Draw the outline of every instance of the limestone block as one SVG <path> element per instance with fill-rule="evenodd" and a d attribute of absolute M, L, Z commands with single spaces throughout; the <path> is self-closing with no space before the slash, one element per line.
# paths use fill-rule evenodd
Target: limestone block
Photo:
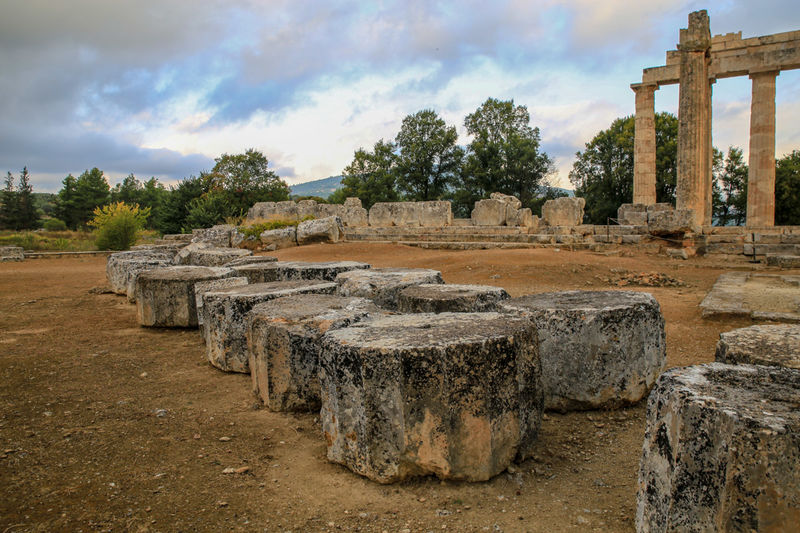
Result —
<path fill-rule="evenodd" d="M 131 270 L 143 270 L 146 268 L 139 268 L 140 264 L 143 266 L 161 267 L 170 265 L 169 254 L 157 251 L 142 250 L 140 251 L 130 251 L 116 252 L 109 255 L 106 264 L 106 274 L 109 285 L 112 291 L 117 294 L 128 294 L 128 288 L 131 282 Z"/>
<path fill-rule="evenodd" d="M 322 242 L 331 243 L 336 243 L 344 239 L 344 229 L 342 221 L 338 216 L 331 216 L 331 217 L 309 220 L 300 223 L 297 227 L 297 244 L 302 245 Z"/>
<path fill-rule="evenodd" d="M 398 268 L 377 268 L 366 270 L 353 270 L 339 274 L 335 279 L 338 285 L 337 294 L 344 296 L 362 297 L 371 299 L 378 305 L 387 309 L 396 309 L 400 290 L 413 285 L 428 284 L 442 284 L 443 280 L 439 271 L 428 269 Z"/>
<path fill-rule="evenodd" d="M 122 263 L 125 268 L 125 289 L 124 293 L 130 303 L 135 303 L 135 293 L 136 283 L 139 275 L 143 272 L 159 268 L 164 268 L 172 266 L 170 261 L 162 259 L 143 259 L 141 260 L 129 260 Z"/>
<path fill-rule="evenodd" d="M 368 215 L 368 211 L 363 208 L 360 198 L 350 197 L 345 200 L 344 209 L 340 216 L 341 216 L 343 223 L 346 227 L 364 227 L 369 225 Z"/>
<path fill-rule="evenodd" d="M 273 263 L 277 261 L 277 258 L 273 256 L 251 255 L 237 258 L 225 264 L 224 266 L 231 268 L 239 266 L 254 264 Z"/>
<path fill-rule="evenodd" d="M 238 227 L 232 230 L 230 239 L 231 247 L 237 248 L 254 249 L 258 249 L 261 243 L 260 238 L 252 235 L 248 235 L 240 231 Z"/>
<path fill-rule="evenodd" d="M 301 200 L 296 202 L 297 220 L 302 220 L 309 217 L 317 217 L 317 205 L 316 201 L 312 200 Z"/>
<path fill-rule="evenodd" d="M 380 483 L 392 483 L 411 476 L 433 474 L 443 479 L 486 480 L 506 469 L 515 457 L 528 458 L 538 434 L 542 409 L 542 396 L 539 381 L 539 362 L 535 329 L 527 319 L 494 313 L 444 313 L 389 316 L 361 322 L 349 327 L 328 332 L 321 338 L 322 348 L 320 355 L 321 417 L 328 459 Z"/>
<path fill-rule="evenodd" d="M 248 316 L 247 338 L 250 369 L 254 394 L 272 411 L 318 411 L 320 407 L 318 368 L 320 347 L 319 338 L 328 331 L 341 328 L 362 320 L 382 313 L 370 300 L 319 294 L 302 294 L 280 298 L 255 306 Z"/>
<path fill-rule="evenodd" d="M 513 196 L 497 192 L 495 192 L 490 194 L 490 199 L 499 201 L 505 203 L 509 206 L 515 210 L 519 210 L 522 206 L 521 201 L 517 198 Z"/>
<path fill-rule="evenodd" d="M 559 197 L 545 202 L 542 208 L 542 218 L 545 224 L 549 226 L 577 226 L 582 224 L 584 215 L 585 199 L 574 197 Z"/>
<path fill-rule="evenodd" d="M 452 223 L 453 217 L 450 201 L 426 201 L 424 202 L 416 202 L 418 207 L 419 225 L 423 227 L 443 227 L 448 226 Z"/>
<path fill-rule="evenodd" d="M 800 369 L 800 325 L 755 325 L 722 333 L 716 347 L 715 360 L 720 363 L 739 364 L 752 364 L 774 366 L 780 366 L 789 368 Z"/>
<path fill-rule="evenodd" d="M 130 252 L 135 252 L 157 254 L 161 256 L 166 256 L 169 260 L 173 259 L 179 251 L 189 244 L 188 242 L 178 241 L 167 241 L 166 243 L 160 244 L 156 244 L 138 245 L 131 247 Z"/>
<path fill-rule="evenodd" d="M 640 466 L 635 528 L 640 532 L 693 531 L 796 531 L 800 512 L 800 420 L 800 371 L 785 368 L 712 363 L 710 364 L 670 369 L 660 377 L 648 400 L 645 439 Z"/>
<path fill-rule="evenodd" d="M 315 280 L 334 281 L 340 273 L 355 270 L 371 268 L 369 264 L 354 261 L 316 262 L 277 261 L 243 265 L 233 267 L 239 275 L 246 276 L 251 283 L 260 283 L 276 281 L 305 280 Z"/>
<path fill-rule="evenodd" d="M 507 218 L 507 203 L 499 200 L 491 199 L 484 199 L 475 202 L 471 215 L 472 225 L 479 226 L 497 226 L 506 225 Z"/>
<path fill-rule="evenodd" d="M 422 284 L 407 287 L 400 291 L 398 297 L 398 311 L 402 313 L 431 313 L 454 312 L 481 312 L 497 310 L 498 302 L 510 298 L 509 294 L 500 287 L 480 285 L 434 284 Z"/>
<path fill-rule="evenodd" d="M 534 217 L 530 209 L 526 208 L 517 210 L 507 205 L 506 224 L 509 226 L 529 228 L 534 227 L 534 218 L 536 218 L 536 226 L 538 226 L 538 217 Z"/>
<path fill-rule="evenodd" d="M 196 327 L 198 324 L 194 286 L 196 282 L 231 277 L 236 274 L 232 269 L 217 267 L 187 266 L 174 266 L 144 271 L 137 276 L 135 287 L 135 294 L 138 320 L 141 326 L 168 327 Z"/>
<path fill-rule="evenodd" d="M 296 246 L 297 244 L 296 226 L 290 226 L 284 228 L 264 231 L 260 235 L 261 242 L 266 246 L 274 246 L 274 249 L 279 249 Z"/>
<path fill-rule="evenodd" d="M 181 248 L 175 255 L 172 261 L 174 265 L 190 265 L 191 256 L 194 252 L 211 247 L 210 243 L 200 242 L 193 242 Z"/>
<path fill-rule="evenodd" d="M 189 255 L 188 262 L 189 265 L 216 267 L 225 265 L 231 261 L 245 257 L 253 256 L 253 251 L 237 248 L 228 248 L 208 247 L 201 249 L 192 251 Z"/>
<path fill-rule="evenodd" d="M 538 327 L 542 368 L 542 379 L 546 408 L 564 411 L 569 410 L 609 408 L 635 403 L 644 398 L 666 365 L 664 320 L 658 303 L 650 294 L 630 291 L 565 291 L 524 296 L 500 303 L 500 308 L 513 312 L 522 313 L 533 318 Z"/>
<path fill-rule="evenodd" d="M 193 235 L 192 242 L 203 242 L 208 244 L 213 247 L 231 247 L 231 234 L 236 228 L 232 225 L 216 225 L 210 228 L 193 230 Z"/>
<path fill-rule="evenodd" d="M 162 240 L 170 241 L 174 241 L 187 244 L 190 243 L 193 236 L 192 234 L 166 234 L 162 236 Z"/>
<path fill-rule="evenodd" d="M 203 303 L 202 296 L 207 292 L 217 291 L 240 286 L 247 285 L 248 281 L 246 277 L 239 276 L 205 281 L 195 282 L 195 301 L 197 313 L 198 325 L 202 332 L 203 320 Z"/>
<path fill-rule="evenodd" d="M 647 207 L 645 204 L 623 204 L 618 208 L 617 215 L 618 223 L 625 225 L 647 225 L 648 220 Z"/>
<path fill-rule="evenodd" d="M 246 220 L 250 221 L 258 219 L 275 220 L 284 220 L 293 221 L 298 220 L 297 209 L 297 204 L 292 201 L 284 201 L 280 202 L 259 202 L 253 205 L 248 211 Z"/>
<path fill-rule="evenodd" d="M 766 262 L 768 266 L 773 266 L 786 269 L 793 269 L 800 268 L 800 256 L 796 255 L 787 255 L 768 253 L 766 256 Z"/>
<path fill-rule="evenodd" d="M 657 213 L 666 211 L 670 211 L 674 210 L 674 206 L 670 203 L 654 203 L 656 204 L 651 204 L 647 206 L 647 210 L 648 216 Z"/>
<path fill-rule="evenodd" d="M 415 202 L 377 202 L 369 209 L 369 225 L 375 227 L 408 226 L 420 226 L 419 204 Z"/>
<path fill-rule="evenodd" d="M 330 282 L 308 281 L 284 281 L 267 283 L 252 284 L 215 291 L 207 292 L 202 295 L 203 305 L 203 333 L 208 361 L 215 367 L 227 371 L 249 373 L 249 356 L 246 337 L 247 325 L 247 314 L 256 305 L 277 298 L 297 294 L 311 293 L 318 294 L 332 294 L 337 286 Z"/>
<path fill-rule="evenodd" d="M 700 228 L 694 222 L 694 214 L 692 210 L 684 209 L 679 210 L 665 210 L 648 214 L 648 227 L 649 233 L 656 235 L 667 235 L 691 232 L 699 232 Z"/>

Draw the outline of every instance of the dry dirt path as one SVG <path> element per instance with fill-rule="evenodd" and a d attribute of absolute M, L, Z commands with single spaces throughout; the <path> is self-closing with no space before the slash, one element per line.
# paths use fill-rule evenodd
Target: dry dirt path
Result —
<path fill-rule="evenodd" d="M 0 531 L 389 531 L 630 531 L 633 526 L 637 470 L 643 437 L 644 405 L 619 410 L 546 415 L 536 457 L 485 483 L 471 484 L 422 479 L 389 486 L 375 484 L 327 462 L 316 416 L 273 413 L 255 406 L 248 376 L 219 372 L 204 362 L 204 349 L 198 332 L 143 329 L 136 324 L 135 307 L 119 296 L 89 292 L 105 285 L 104 258 L 60 258 L 0 264 Z M 702 322 L 697 305 L 724 268 L 751 268 L 746 262 L 730 265 L 707 259 L 678 261 L 647 255 L 624 257 L 551 250 L 438 251 L 388 245 L 314 245 L 275 253 L 283 260 L 360 260 L 376 265 L 438 268 L 447 282 L 492 284 L 505 287 L 513 296 L 562 289 L 629 289 L 651 291 L 660 302 L 667 324 L 668 362 L 671 366 L 710 361 L 719 332 L 748 324 L 735 321 Z M 685 286 L 645 287 L 624 285 L 641 272 L 684 281 Z M 225 468 L 245 468 L 245 473 L 223 474 Z"/>

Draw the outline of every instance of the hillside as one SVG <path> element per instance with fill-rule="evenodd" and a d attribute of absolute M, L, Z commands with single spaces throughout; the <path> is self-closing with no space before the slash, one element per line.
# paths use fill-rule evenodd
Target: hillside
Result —
<path fill-rule="evenodd" d="M 333 176 L 327 178 L 306 182 L 290 186 L 291 195 L 296 196 L 317 196 L 322 198 L 326 198 L 339 188 L 342 176 Z"/>

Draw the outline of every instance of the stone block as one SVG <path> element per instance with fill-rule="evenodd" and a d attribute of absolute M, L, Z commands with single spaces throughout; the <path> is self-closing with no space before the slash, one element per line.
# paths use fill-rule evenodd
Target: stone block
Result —
<path fill-rule="evenodd" d="M 503 201 L 492 199 L 484 199 L 475 202 L 471 215 L 472 226 L 499 226 L 506 225 L 507 217 L 507 204 Z"/>
<path fill-rule="evenodd" d="M 248 281 L 246 277 L 239 276 L 205 281 L 195 282 L 195 301 L 197 312 L 198 325 L 202 332 L 203 322 L 203 302 L 202 297 L 205 293 L 215 291 L 247 285 Z"/>
<path fill-rule="evenodd" d="M 795 269 L 800 268 L 800 256 L 796 255 L 785 255 L 768 253 L 766 256 L 766 261 L 767 265 L 786 269 Z"/>
<path fill-rule="evenodd" d="M 223 248 L 231 246 L 231 234 L 235 229 L 234 225 L 215 225 L 210 228 L 193 230 L 191 242 L 201 242 L 206 243 L 213 247 L 219 247 Z"/>
<path fill-rule="evenodd" d="M 126 251 L 113 253 L 108 256 L 106 264 L 106 276 L 112 291 L 117 294 L 128 294 L 132 281 L 132 273 L 145 270 L 149 268 L 153 268 L 169 266 L 171 262 L 168 254 L 156 251 L 141 250 L 143 251 Z"/>
<path fill-rule="evenodd" d="M 521 209 L 522 205 L 521 201 L 517 198 L 511 195 L 507 195 L 502 193 L 494 192 L 490 194 L 490 200 L 496 200 L 502 202 L 506 204 L 510 207 L 515 210 Z"/>
<path fill-rule="evenodd" d="M 211 247 L 210 244 L 203 242 L 193 242 L 179 249 L 173 257 L 172 261 L 174 265 L 190 265 L 191 255 L 196 252 Z"/>
<path fill-rule="evenodd" d="M 297 246 L 297 241 L 296 226 L 290 226 L 284 228 L 272 230 L 266 230 L 260 234 L 260 240 L 265 247 L 272 247 L 272 249 L 279 249 Z"/>
<path fill-rule="evenodd" d="M 363 298 L 348 298 L 331 295 L 316 294 L 310 295 L 303 294 L 283 297 L 255 306 L 248 316 L 247 337 L 250 370 L 255 396 L 272 411 L 318 411 L 320 407 L 320 393 L 318 375 L 319 354 L 321 347 L 319 339 L 327 331 L 341 328 L 382 313 L 371 301 Z"/>
<path fill-rule="evenodd" d="M 442 227 L 449 226 L 452 222 L 453 218 L 451 204 L 449 201 L 426 201 L 424 202 L 416 202 L 418 206 L 419 225 L 423 227 Z"/>
<path fill-rule="evenodd" d="M 800 371 L 776 367 L 711 364 L 670 369 L 660 377 L 648 400 L 645 439 L 640 465 L 637 501 L 636 528 L 638 532 L 694 531 L 796 531 L 800 512 L 800 420 Z"/>
<path fill-rule="evenodd" d="M 585 409 L 613 408 L 638 402 L 645 397 L 666 365 L 666 353 L 664 323 L 659 304 L 650 294 L 630 291 L 564 291 L 519 297 L 500 303 L 501 309 L 530 316 L 538 327 L 542 368 L 542 383 L 545 395 L 545 408 L 561 411 Z"/>
<path fill-rule="evenodd" d="M 621 244 L 641 244 L 643 241 L 643 235 L 621 235 Z"/>
<path fill-rule="evenodd" d="M 520 209 L 516 210 L 509 207 L 507 213 L 506 222 L 508 226 L 530 228 L 534 227 L 534 218 L 536 218 L 536 225 L 538 228 L 538 217 L 534 217 L 530 209 L 528 208 Z"/>
<path fill-rule="evenodd" d="M 648 215 L 666 211 L 670 211 L 674 210 L 674 206 L 670 203 L 654 203 L 656 204 L 651 204 L 647 206 L 647 211 Z"/>
<path fill-rule="evenodd" d="M 536 332 L 530 320 L 496 313 L 443 313 L 403 315 L 378 318 L 329 332 L 323 336 L 320 357 L 321 417 L 328 459 L 379 483 L 392 483 L 412 476 L 433 474 L 443 479 L 486 480 L 506 469 L 515 457 L 528 458 L 538 434 L 542 407 Z"/>
<path fill-rule="evenodd" d="M 315 280 L 334 281 L 339 274 L 353 270 L 370 269 L 370 264 L 352 261 L 320 262 L 277 261 L 243 265 L 234 267 L 238 274 L 247 277 L 250 283 L 260 283 L 278 281 L 303 280 Z"/>
<path fill-rule="evenodd" d="M 414 226 L 420 226 L 419 207 L 416 202 L 377 202 L 369 209 L 369 225 L 373 227 Z"/>
<path fill-rule="evenodd" d="M 344 229 L 342 221 L 338 216 L 331 216 L 331 217 L 309 220 L 300 223 L 297 227 L 297 245 L 304 245 L 322 242 L 329 243 L 336 243 L 344 239 Z"/>
<path fill-rule="evenodd" d="M 231 268 L 239 266 L 254 264 L 273 263 L 277 261 L 277 258 L 273 256 L 251 255 L 237 258 L 225 264 L 224 266 Z"/>
<path fill-rule="evenodd" d="M 369 298 L 381 307 L 388 309 L 396 309 L 400 290 L 413 285 L 428 284 L 442 284 L 443 280 L 439 271 L 428 269 L 398 268 L 378 268 L 366 270 L 354 270 L 340 274 L 335 278 L 338 285 L 337 294 L 345 296 Z"/>
<path fill-rule="evenodd" d="M 203 319 L 203 335 L 205 342 L 207 359 L 215 367 L 225 371 L 249 373 L 249 353 L 247 347 L 247 314 L 257 305 L 280 297 L 301 294 L 332 294 L 337 286 L 332 282 L 309 281 L 281 281 L 277 282 L 252 284 L 215 291 L 207 292 L 202 295 Z"/>
<path fill-rule="evenodd" d="M 343 223 L 346 227 L 364 227 L 369 225 L 368 216 L 368 211 L 363 208 L 361 200 L 356 197 L 350 197 L 345 200 L 343 208 L 344 208 L 340 215 L 342 219 Z"/>
<path fill-rule="evenodd" d="M 434 284 L 423 284 L 406 287 L 398 293 L 398 311 L 402 313 L 431 313 L 454 312 L 474 312 L 497 311 L 498 302 L 511 298 L 507 292 L 500 287 L 480 285 Z"/>
<path fill-rule="evenodd" d="M 254 255 L 252 251 L 238 248 L 226 248 L 209 247 L 191 251 L 188 258 L 188 265 L 215 267 L 223 266 L 228 263 L 234 260 Z"/>
<path fill-rule="evenodd" d="M 651 234 L 658 235 L 669 235 L 700 231 L 700 227 L 694 223 L 694 214 L 692 210 L 684 209 L 679 210 L 664 210 L 650 213 L 648 219 L 648 229 Z"/>
<path fill-rule="evenodd" d="M 168 241 L 174 241 L 189 244 L 194 235 L 187 233 L 185 234 L 166 234 L 162 236 L 162 239 Z"/>
<path fill-rule="evenodd" d="M 645 204 L 633 204 L 629 203 L 620 205 L 617 212 L 618 223 L 628 225 L 647 225 L 648 220 L 647 207 Z"/>
<path fill-rule="evenodd" d="M 196 282 L 223 278 L 234 277 L 235 270 L 219 267 L 183 266 L 174 266 L 170 267 L 148 270 L 139 274 L 135 284 L 135 296 L 137 307 L 137 318 L 141 326 L 156 327 L 197 327 L 198 323 L 194 286 Z"/>
<path fill-rule="evenodd" d="M 246 219 L 249 221 L 260 219 L 269 220 L 279 220 L 294 221 L 298 220 L 297 205 L 294 201 L 283 201 L 281 202 L 259 202 L 253 205 L 248 211 Z"/>
<path fill-rule="evenodd" d="M 715 360 L 720 363 L 739 364 L 751 364 L 773 366 L 780 366 L 789 368 L 800 369 L 800 325 L 755 325 L 722 333 L 716 347 Z"/>
<path fill-rule="evenodd" d="M 574 197 L 561 197 L 550 200 L 547 200 L 542 207 L 542 218 L 545 224 L 549 226 L 577 226 L 582 224 L 584 215 L 585 199 Z"/>

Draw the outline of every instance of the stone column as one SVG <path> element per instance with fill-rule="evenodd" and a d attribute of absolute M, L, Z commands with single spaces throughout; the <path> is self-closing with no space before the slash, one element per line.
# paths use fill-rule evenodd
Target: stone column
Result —
<path fill-rule="evenodd" d="M 704 180 L 705 200 L 705 209 L 703 221 L 703 225 L 708 226 L 712 226 L 713 206 L 713 148 L 712 117 L 713 107 L 712 103 L 713 85 L 717 80 L 709 78 L 707 94 L 707 101 L 704 105 L 706 112 L 706 129 L 707 133 L 706 140 L 706 144 L 703 149 L 706 156 L 705 176 Z"/>
<path fill-rule="evenodd" d="M 752 81 L 752 92 L 750 126 L 749 161 L 747 211 L 746 225 L 750 227 L 774 226 L 775 165 L 775 87 L 778 71 L 750 73 Z"/>
<path fill-rule="evenodd" d="M 656 155 L 655 102 L 654 93 L 658 86 L 654 85 L 634 84 L 630 86 L 636 94 L 635 115 L 634 165 L 633 196 L 633 204 L 639 204 L 650 205 L 656 203 Z"/>
<path fill-rule="evenodd" d="M 697 225 L 701 225 L 710 220 L 710 213 L 706 213 L 709 175 L 710 105 L 709 62 L 708 53 L 711 41 L 708 16 L 705 10 L 689 14 L 689 29 L 681 29 L 679 47 L 680 59 L 679 119 L 676 200 L 676 209 L 688 209 L 694 211 L 693 222 Z"/>

